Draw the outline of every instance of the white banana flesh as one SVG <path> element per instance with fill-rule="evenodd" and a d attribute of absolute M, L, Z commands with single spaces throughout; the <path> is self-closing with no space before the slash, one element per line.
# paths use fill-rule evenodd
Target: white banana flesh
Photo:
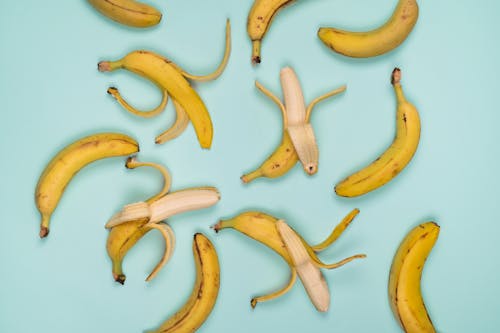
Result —
<path fill-rule="evenodd" d="M 283 92 L 283 95 L 286 112 L 286 118 L 287 126 L 303 125 L 306 121 L 306 108 L 302 91 L 297 75 L 291 67 L 285 67 L 280 72 L 280 80 Z"/>
<path fill-rule="evenodd" d="M 120 224 L 143 218 L 148 218 L 147 225 L 155 224 L 175 215 L 186 212 L 210 207 L 217 203 L 220 199 L 220 194 L 216 188 L 212 187 L 201 187 L 172 192 L 162 197 L 149 204 L 145 202 L 140 202 L 127 205 L 118 213 L 111 218 L 106 225 L 106 228 L 111 228 Z"/>
<path fill-rule="evenodd" d="M 301 280 L 308 295 L 311 301 L 318 311 L 325 312 L 328 310 L 330 302 L 330 295 L 327 283 L 321 271 L 313 262 L 301 239 L 297 235 L 288 225 L 284 220 L 278 220 L 276 223 L 276 227 L 291 258 L 298 275 Z"/>

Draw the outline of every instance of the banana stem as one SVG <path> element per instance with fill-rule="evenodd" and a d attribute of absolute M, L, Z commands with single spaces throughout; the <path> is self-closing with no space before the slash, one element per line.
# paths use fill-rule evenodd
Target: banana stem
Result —
<path fill-rule="evenodd" d="M 312 110 L 316 104 L 328 98 L 336 95 L 345 91 L 346 89 L 346 85 L 344 85 L 340 87 L 320 96 L 313 100 L 308 106 L 306 112 L 306 122 L 309 122 Z"/>
<path fill-rule="evenodd" d="M 214 80 L 222 74 L 228 62 L 231 50 L 231 28 L 230 21 L 228 18 L 226 22 L 225 43 L 225 48 L 223 58 L 221 62 L 215 71 L 210 74 L 200 76 L 191 74 L 181 69 L 181 74 L 187 78 L 193 80 L 202 82 Z"/>
<path fill-rule="evenodd" d="M 167 104 L 168 100 L 168 94 L 166 90 L 163 90 L 162 99 L 160 104 L 155 108 L 151 110 L 145 111 L 138 110 L 125 101 L 116 87 L 111 87 L 107 89 L 107 93 L 113 96 L 121 106 L 134 115 L 146 118 L 150 118 L 158 115 L 163 112 Z"/>
<path fill-rule="evenodd" d="M 355 208 L 349 214 L 345 216 L 341 222 L 336 226 L 328 237 L 322 242 L 312 247 L 315 252 L 320 252 L 324 250 L 337 240 L 340 236 L 350 224 L 353 220 L 359 213 L 359 209 Z"/>
<path fill-rule="evenodd" d="M 121 60 L 117 60 L 119 61 L 102 61 L 98 63 L 98 70 L 101 72 L 108 72 L 113 71 L 117 69 L 122 68 L 122 64 Z"/>
<path fill-rule="evenodd" d="M 401 103 L 406 102 L 406 99 L 403 92 L 402 87 L 400 83 L 401 77 L 401 71 L 399 68 L 395 68 L 392 73 L 391 78 L 391 84 L 393 85 L 398 103 Z"/>
<path fill-rule="evenodd" d="M 169 192 L 171 185 L 171 176 L 169 171 L 163 166 L 159 164 L 150 162 L 141 162 L 137 161 L 136 157 L 134 156 L 128 158 L 126 162 L 126 167 L 130 169 L 134 169 L 138 167 L 148 166 L 153 168 L 159 171 L 162 175 L 164 180 L 164 184 L 162 190 L 157 194 L 150 198 L 146 200 L 146 203 L 150 204 L 167 194 Z"/>
<path fill-rule="evenodd" d="M 262 302 L 271 300 L 279 297 L 287 293 L 293 286 L 296 280 L 297 274 L 297 273 L 296 269 L 290 266 L 291 271 L 291 275 L 290 279 L 287 284 L 281 289 L 266 295 L 256 297 L 252 298 L 251 303 L 252 308 L 255 308 L 258 302 Z"/>
<path fill-rule="evenodd" d="M 254 65 L 259 64 L 261 63 L 261 59 L 260 55 L 261 51 L 261 40 L 253 40 L 252 43 L 252 64 Z"/>
<path fill-rule="evenodd" d="M 245 184 L 250 182 L 258 178 L 263 176 L 262 170 L 258 169 L 254 171 L 244 175 L 240 178 Z"/>
<path fill-rule="evenodd" d="M 50 215 L 44 214 L 42 214 L 42 218 L 39 235 L 41 237 L 39 238 L 44 238 L 48 236 L 49 232 Z"/>

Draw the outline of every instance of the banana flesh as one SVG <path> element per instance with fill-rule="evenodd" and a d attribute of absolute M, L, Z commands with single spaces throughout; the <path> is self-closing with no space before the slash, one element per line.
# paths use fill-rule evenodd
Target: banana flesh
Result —
<path fill-rule="evenodd" d="M 292 229 L 282 220 L 277 220 L 276 226 L 280 236 L 293 262 L 293 266 L 297 272 L 311 301 L 318 311 L 323 312 L 327 312 L 330 302 L 330 295 L 328 285 L 321 271 L 314 263 L 311 259 L 309 254 L 302 241 Z"/>
<path fill-rule="evenodd" d="M 157 9 L 149 5 L 144 4 L 134 0 L 87 0 L 91 5 L 102 14 L 115 21 L 128 26 L 142 28 L 150 27 L 156 25 L 161 21 L 162 15 Z"/>
<path fill-rule="evenodd" d="M 285 260 L 289 266 L 291 271 L 291 277 L 287 284 L 281 289 L 266 295 L 255 297 L 251 300 L 251 306 L 254 307 L 260 302 L 271 300 L 283 295 L 289 291 L 296 280 L 297 272 L 296 262 L 292 257 L 278 229 L 277 225 L 278 219 L 262 212 L 254 211 L 249 211 L 240 214 L 230 219 L 221 220 L 212 227 L 217 233 L 221 230 L 230 228 L 240 232 L 249 237 L 267 246 L 273 250 Z M 338 262 L 330 264 L 325 264 L 317 257 L 317 253 L 329 247 L 332 243 L 336 241 L 341 234 L 360 211 L 356 209 L 347 215 L 324 241 L 317 245 L 313 246 L 309 245 L 300 235 L 291 229 L 295 233 L 295 237 L 300 240 L 304 248 L 308 255 L 308 259 L 314 267 L 321 268 L 332 269 L 337 268 L 357 258 L 364 258 L 365 254 L 360 254 L 352 256 Z M 325 309 L 324 304 L 324 296 L 317 296 L 312 290 L 313 298 L 317 302 L 319 309 Z M 311 267 L 300 267 L 302 278 L 309 279 L 308 275 L 313 275 Z M 309 280 L 305 283 L 309 286 L 313 285 Z"/>
<path fill-rule="evenodd" d="M 290 4 L 294 2 L 294 0 L 255 0 L 248 15 L 247 22 L 247 32 L 252 42 L 252 63 L 257 64 L 261 62 L 261 43 L 273 20 L 278 11 Z"/>
<path fill-rule="evenodd" d="M 111 157 L 130 155 L 139 151 L 139 145 L 134 139 L 126 135 L 118 133 L 98 133 L 80 139 L 61 150 L 50 162 L 46 167 L 39 179 L 35 192 L 35 197 L 36 205 L 41 214 L 42 218 L 40 232 L 40 237 L 43 238 L 47 236 L 49 232 L 50 217 L 56 208 L 61 197 L 66 187 L 77 172 L 87 165 L 98 160 Z"/>
<path fill-rule="evenodd" d="M 319 153 L 313 129 L 310 123 L 310 118 L 312 110 L 316 104 L 328 98 L 343 92 L 346 90 L 346 85 L 328 92 L 314 99 L 306 108 L 302 91 L 300 84 L 296 75 L 292 68 L 288 67 L 284 67 L 280 72 L 280 79 L 282 87 L 284 99 L 284 103 L 270 91 L 261 84 L 256 81 L 256 87 L 268 97 L 280 108 L 283 118 L 283 135 L 281 143 L 269 157 L 256 169 L 240 177 L 244 183 L 248 183 L 260 177 L 277 178 L 285 174 L 300 160 L 306 173 L 310 175 L 317 173 Z"/>
<path fill-rule="evenodd" d="M 196 279 L 194 287 L 190 297 L 181 309 L 164 322 L 159 328 L 148 333 L 174 333 L 194 332 L 203 324 L 210 314 L 216 302 L 220 286 L 220 268 L 217 254 L 213 245 L 207 237 L 202 234 L 198 233 L 194 235 L 193 246 L 193 251 L 196 270 Z"/>
<path fill-rule="evenodd" d="M 110 219 L 106 225 L 106 228 L 111 228 L 121 224 L 140 219 L 147 219 L 147 224 L 153 224 L 164 220 L 172 216 L 186 212 L 210 207 L 217 203 L 220 199 L 220 194 L 216 188 L 212 187 L 200 187 L 182 190 L 170 193 L 150 203 L 142 202 L 127 205 Z"/>
<path fill-rule="evenodd" d="M 171 131 L 167 134 L 160 135 L 155 141 L 159 143 L 164 142 L 177 136 L 184 130 L 187 125 L 184 112 L 192 123 L 201 147 L 207 149 L 211 147 L 213 136 L 213 125 L 208 111 L 204 103 L 198 94 L 192 87 L 188 80 L 195 80 L 202 81 L 213 80 L 222 74 L 227 64 L 231 49 L 231 37 L 230 20 L 226 21 L 226 45 L 223 58 L 217 69 L 212 73 L 207 75 L 199 76 L 187 73 L 170 60 L 154 52 L 143 50 L 139 50 L 131 52 L 121 59 L 114 61 L 101 61 L 98 65 L 98 70 L 102 72 L 107 72 L 122 69 L 126 69 L 155 83 L 159 88 L 163 92 L 172 98 L 176 104 L 176 110 L 179 122 L 175 123 Z M 166 102 L 164 97 L 161 104 L 154 110 L 157 111 Z M 124 101 L 120 98 L 119 102 L 126 108 Z M 139 110 L 133 113 L 140 113 Z M 179 113 L 183 114 L 179 118 Z"/>
<path fill-rule="evenodd" d="M 419 12 L 416 0 L 399 0 L 397 5 L 390 19 L 383 25 L 375 30 L 364 32 L 354 32 L 333 28 L 322 27 L 318 31 L 318 36 L 326 46 L 338 53 L 349 57 L 360 58 L 374 57 L 388 52 L 399 46 L 405 40 L 412 30 L 417 21 Z"/>
<path fill-rule="evenodd" d="M 401 72 L 397 67 L 393 72 L 391 81 L 395 92 L 397 102 L 396 121 L 396 135 L 390 147 L 378 158 L 372 163 L 344 179 L 335 186 L 335 191 L 339 196 L 350 197 L 360 196 L 376 189 L 387 183 L 400 173 L 412 159 L 417 149 L 420 136 L 420 120 L 418 112 L 414 105 L 407 101 L 404 95 L 400 82 Z"/>
<path fill-rule="evenodd" d="M 411 230 L 401 243 L 394 257 L 390 271 L 388 289 L 391 308 L 396 318 L 405 332 L 410 333 L 431 333 L 436 332 L 426 309 L 421 293 L 421 278 L 424 265 L 426 260 L 438 238 L 440 228 L 435 222 L 428 222 L 420 225 Z"/>

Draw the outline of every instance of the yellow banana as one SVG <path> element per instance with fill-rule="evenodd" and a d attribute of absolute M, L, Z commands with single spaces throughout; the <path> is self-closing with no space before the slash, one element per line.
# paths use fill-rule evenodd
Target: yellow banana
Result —
<path fill-rule="evenodd" d="M 126 277 L 122 269 L 122 265 L 124 258 L 128 252 L 145 234 L 154 229 L 158 229 L 161 233 L 165 241 L 165 250 L 162 259 L 152 271 L 146 281 L 153 279 L 156 275 L 167 262 L 173 252 L 175 245 L 175 237 L 171 228 L 165 223 L 160 223 L 158 228 L 153 225 L 146 226 L 148 218 L 141 218 L 113 227 L 108 235 L 106 247 L 108 255 L 112 262 L 112 271 L 115 281 L 124 284 Z M 139 162 L 135 157 L 127 159 L 126 167 L 130 169 L 146 166 L 151 167 L 159 171 L 162 175 L 164 184 L 161 190 L 154 196 L 146 200 L 147 203 L 152 203 L 169 192 L 171 184 L 171 176 L 167 169 L 161 165 L 149 162 Z"/>
<path fill-rule="evenodd" d="M 340 54 L 351 57 L 362 58 L 377 56 L 389 52 L 398 46 L 405 40 L 412 30 L 417 20 L 419 11 L 416 0 L 399 0 L 397 5 L 390 19 L 383 25 L 375 30 L 364 32 L 354 32 L 331 28 L 322 27 L 318 31 L 318 36 L 322 41 L 326 45 L 334 51 Z"/>
<path fill-rule="evenodd" d="M 286 6 L 294 2 L 294 0 L 255 0 L 249 13 L 247 20 L 247 32 L 252 42 L 252 63 L 257 64 L 261 62 L 261 57 L 260 53 L 261 49 L 261 42 L 268 30 L 277 12 Z"/>
<path fill-rule="evenodd" d="M 143 28 L 156 25 L 160 22 L 162 15 L 158 10 L 151 6 L 132 0 L 87 0 L 91 5 L 102 14 L 115 21 L 128 26 Z"/>
<path fill-rule="evenodd" d="M 99 133 L 82 138 L 64 148 L 52 159 L 43 172 L 40 177 L 35 192 L 35 201 L 42 218 L 40 232 L 40 237 L 43 238 L 47 236 L 49 231 L 50 218 L 58 203 L 66 187 L 74 175 L 81 169 L 90 163 L 104 158 L 129 155 L 139 151 L 139 145 L 134 139 L 126 135 L 118 133 Z"/>
<path fill-rule="evenodd" d="M 269 247 L 282 257 L 287 263 L 291 270 L 291 278 L 285 287 L 267 295 L 255 297 L 251 300 L 251 306 L 255 307 L 257 303 L 273 299 L 278 297 L 289 291 L 295 282 L 297 273 L 294 262 L 276 226 L 278 219 L 262 212 L 254 211 L 249 211 L 240 214 L 230 219 L 221 220 L 212 227 L 217 232 L 224 229 L 231 228 L 238 231 L 251 238 Z M 342 260 L 336 263 L 328 264 L 323 263 L 318 257 L 316 253 L 324 250 L 334 242 L 352 221 L 360 211 L 356 209 L 351 212 L 339 223 L 325 240 L 316 246 L 310 246 L 299 234 L 295 232 L 297 236 L 302 242 L 310 258 L 313 265 L 319 268 L 333 269 L 341 266 L 356 258 L 364 258 L 366 255 L 355 255 Z"/>
<path fill-rule="evenodd" d="M 440 228 L 435 222 L 428 222 L 420 225 L 411 230 L 401 243 L 394 257 L 390 271 L 388 289 L 391 308 L 396 318 L 406 333 L 432 333 L 436 332 L 424 304 L 422 297 L 420 288 L 422 271 L 426 260 L 438 238 Z"/>
<path fill-rule="evenodd" d="M 241 179 L 245 184 L 259 177 L 275 178 L 286 174 L 299 160 L 302 162 L 304 170 L 310 175 L 317 173 L 318 153 L 316 142 L 310 121 L 311 112 L 315 105 L 329 97 L 336 95 L 346 90 L 345 85 L 320 96 L 313 100 L 306 109 L 301 88 L 297 78 L 293 70 L 289 67 L 286 67 L 281 70 L 280 76 L 284 98 L 284 104 L 270 91 L 257 81 L 255 83 L 257 88 L 274 102 L 281 109 L 283 120 L 283 136 L 280 144 L 277 148 L 257 169 L 242 176 Z"/>
<path fill-rule="evenodd" d="M 230 23 L 228 19 L 226 26 L 226 46 L 223 59 L 219 66 L 213 73 L 202 76 L 198 76 L 187 73 L 170 60 L 165 58 L 160 55 L 153 52 L 143 50 L 131 52 L 121 59 L 116 61 L 103 61 L 99 62 L 98 67 L 99 71 L 104 72 L 113 71 L 119 69 L 125 69 L 137 74 L 150 80 L 158 86 L 160 90 L 166 92 L 171 98 L 175 100 L 186 113 L 192 123 L 198 138 L 201 147 L 207 149 L 211 146 L 213 135 L 213 127 L 211 119 L 205 104 L 197 93 L 191 86 L 188 80 L 197 80 L 201 81 L 212 80 L 221 75 L 228 61 L 231 47 L 230 36 Z"/>
<path fill-rule="evenodd" d="M 202 234 L 198 233 L 194 235 L 193 246 L 193 251 L 196 269 L 196 279 L 194 287 L 190 297 L 180 310 L 173 315 L 167 320 L 157 329 L 148 333 L 182 333 L 195 332 L 205 321 L 210 314 L 216 302 L 220 285 L 220 268 L 217 254 L 213 245 L 207 237 Z"/>
<path fill-rule="evenodd" d="M 418 112 L 414 105 L 407 101 L 404 95 L 400 82 L 401 74 L 400 70 L 397 68 L 393 70 L 391 83 L 393 84 L 397 102 L 396 123 L 396 135 L 390 147 L 378 158 L 374 162 L 357 172 L 347 177 L 335 186 L 335 191 L 338 195 L 346 197 L 353 197 L 365 194 L 380 187 L 388 182 L 401 172 L 410 161 L 414 155 L 418 146 L 420 135 L 420 121 Z"/>

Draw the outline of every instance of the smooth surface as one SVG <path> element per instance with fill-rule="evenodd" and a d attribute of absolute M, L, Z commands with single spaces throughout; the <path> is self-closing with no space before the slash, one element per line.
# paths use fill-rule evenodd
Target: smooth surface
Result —
<path fill-rule="evenodd" d="M 500 183 L 498 84 L 500 48 L 497 44 L 499 1 L 420 1 L 420 18 L 409 38 L 394 52 L 374 59 L 348 59 L 330 52 L 315 35 L 319 25 L 362 30 L 377 27 L 392 13 L 396 0 L 300 1 L 279 13 L 262 45 L 262 64 L 255 68 L 250 64 L 251 44 L 246 35 L 246 17 L 252 1 L 150 1 L 165 14 L 156 28 L 141 30 L 123 27 L 103 17 L 83 0 L 52 3 L 28 0 L 0 2 L 0 98 L 3 118 L 0 123 L 1 171 L 0 296 L 0 332 L 137 332 L 156 327 L 184 303 L 191 292 L 195 276 L 191 245 L 193 233 L 202 231 L 214 242 L 221 263 L 221 288 L 216 307 L 199 332 L 401 332 L 388 306 L 387 283 L 391 260 L 402 238 L 414 226 L 433 218 L 441 227 L 441 234 L 423 272 L 423 296 L 437 331 L 447 333 L 473 332 L 494 333 L 500 325 L 500 271 L 498 190 Z M 123 266 L 128 279 L 123 287 L 112 280 L 110 261 L 105 253 L 105 221 L 125 204 L 143 200 L 160 189 L 160 174 L 145 168 L 125 170 L 125 159 L 117 158 L 98 162 L 86 168 L 73 179 L 54 214 L 48 239 L 38 239 L 39 216 L 34 203 L 34 190 L 41 171 L 58 150 L 78 138 L 99 131 L 120 131 L 138 138 L 141 145 L 140 160 L 164 163 L 173 174 L 172 191 L 194 186 L 217 186 L 223 199 L 213 208 L 170 218 L 171 225 L 177 237 L 177 247 L 170 262 L 151 284 L 143 281 L 162 255 L 162 237 L 153 231 L 130 252 Z M 128 114 L 106 92 L 107 86 L 117 86 L 125 98 L 138 107 L 149 108 L 160 102 L 161 95 L 152 84 L 124 71 L 107 74 L 97 72 L 97 61 L 119 58 L 137 48 L 151 49 L 171 58 L 186 70 L 198 74 L 211 73 L 223 55 L 225 18 L 232 19 L 233 49 L 226 72 L 216 81 L 194 84 L 212 115 L 215 130 L 212 151 L 201 151 L 191 125 L 178 139 L 157 147 L 153 138 L 167 127 L 174 114 L 172 103 L 164 114 L 152 119 L 141 119 Z M 356 206 L 362 211 L 334 246 L 320 256 L 326 263 L 358 253 L 366 253 L 369 257 L 325 273 L 333 299 L 328 313 L 317 313 L 299 282 L 285 297 L 250 308 L 250 297 L 277 289 L 286 283 L 289 273 L 281 258 L 263 246 L 230 230 L 215 234 L 208 226 L 247 209 L 259 209 L 283 219 L 313 244 L 322 241 L 341 218 Z M 348 91 L 316 106 L 311 119 L 320 150 L 318 174 L 308 177 L 299 164 L 283 178 L 242 185 L 239 176 L 259 165 L 281 140 L 281 115 L 277 107 L 254 87 L 255 78 L 280 96 L 279 69 L 292 65 L 301 82 L 306 102 L 345 83 Z M 405 94 L 420 110 L 422 125 L 421 143 L 412 162 L 396 179 L 377 191 L 356 199 L 336 198 L 332 187 L 338 181 L 377 157 L 390 143 L 394 134 L 395 100 L 389 80 L 394 65 L 402 68 Z"/>

